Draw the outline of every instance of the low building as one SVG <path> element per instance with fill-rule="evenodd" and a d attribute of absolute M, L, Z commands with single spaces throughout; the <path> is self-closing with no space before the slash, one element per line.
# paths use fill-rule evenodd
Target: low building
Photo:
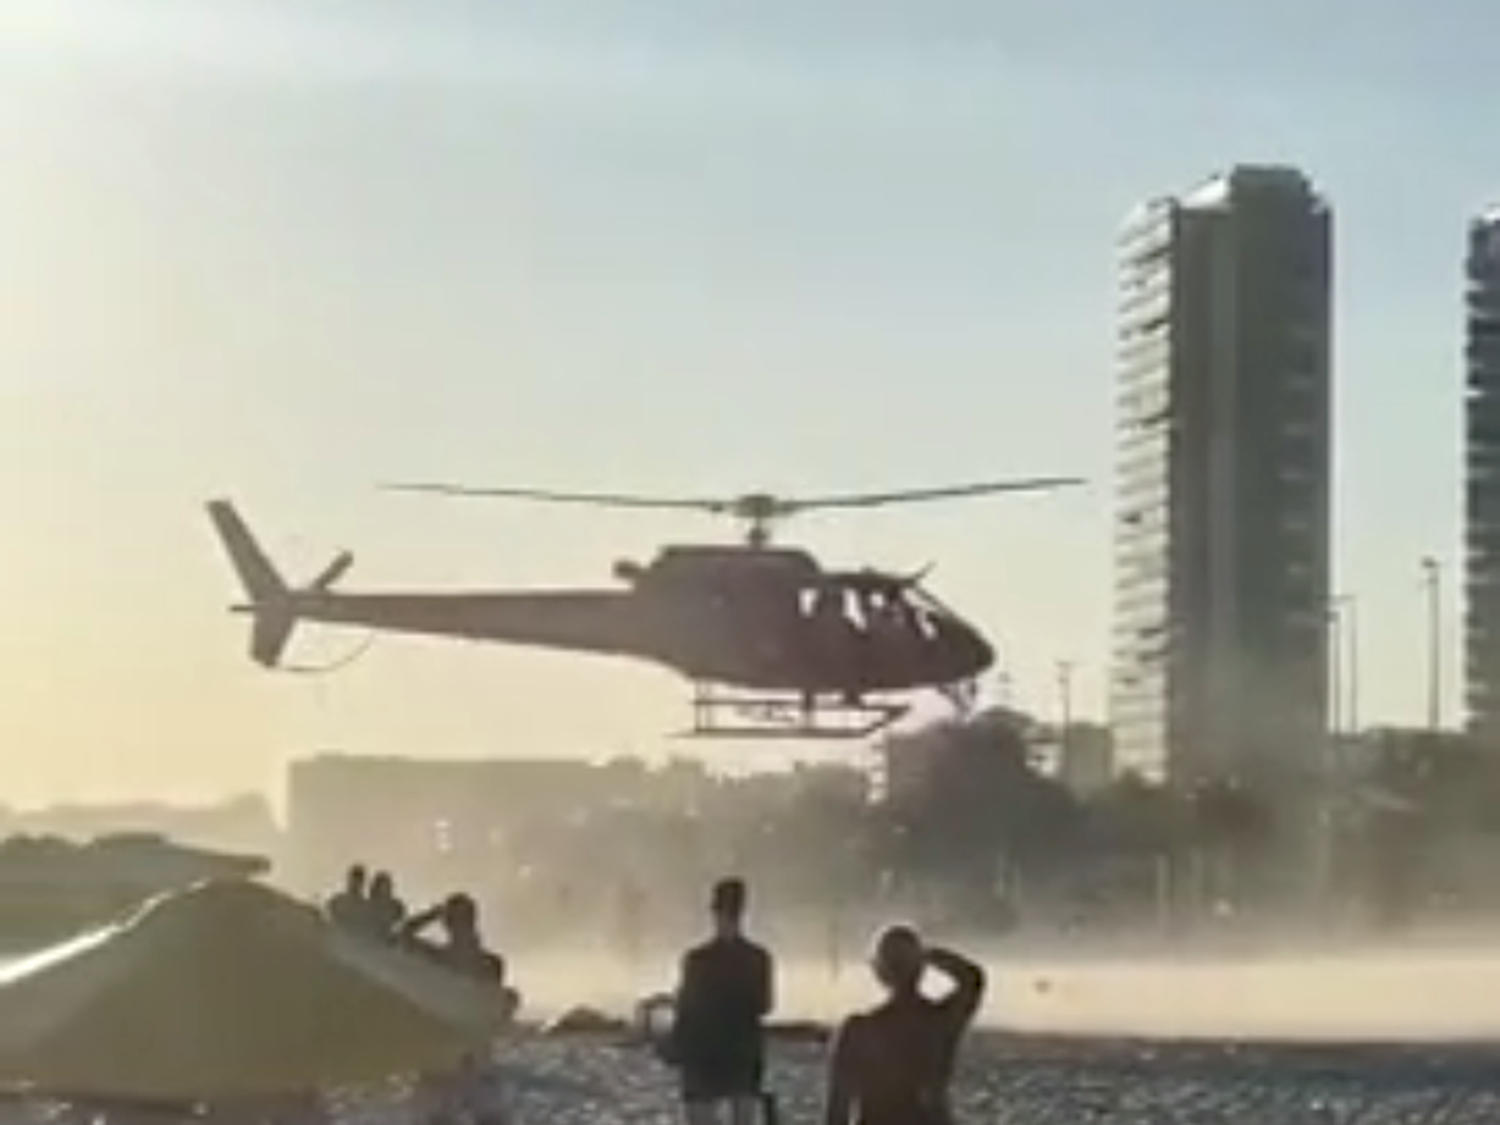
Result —
<path fill-rule="evenodd" d="M 1091 723 L 1074 723 L 1058 731 L 1057 779 L 1077 797 L 1087 798 L 1109 787 L 1114 777 L 1114 750 L 1112 734 L 1107 726 Z"/>

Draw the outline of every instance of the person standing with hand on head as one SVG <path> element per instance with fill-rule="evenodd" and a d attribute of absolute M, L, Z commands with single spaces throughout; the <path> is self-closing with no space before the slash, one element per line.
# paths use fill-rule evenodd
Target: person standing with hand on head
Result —
<path fill-rule="evenodd" d="M 686 1125 L 708 1125 L 728 1119 L 729 1125 L 753 1125 L 770 1104 L 763 1088 L 765 1064 L 765 1019 L 774 1005 L 774 962 L 768 951 L 743 933 L 748 891 L 742 879 L 723 879 L 713 886 L 710 907 L 714 935 L 688 952 L 683 958 L 667 1058 L 679 1069 Z"/>
<path fill-rule="evenodd" d="M 824 1125 L 953 1125 L 950 1088 L 961 1039 L 980 1008 L 986 988 L 984 969 L 961 955 L 945 949 L 925 946 L 916 930 L 908 926 L 890 926 L 877 937 L 871 967 L 888 994 L 885 1001 L 873 1009 L 849 1017 L 836 1034 L 830 1058 Z M 953 987 L 940 999 L 930 999 L 921 992 L 921 982 L 929 967 L 948 977 Z"/>

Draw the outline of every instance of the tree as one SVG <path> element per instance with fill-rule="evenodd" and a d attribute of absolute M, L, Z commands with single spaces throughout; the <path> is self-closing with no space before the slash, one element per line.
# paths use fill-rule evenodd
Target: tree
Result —
<path fill-rule="evenodd" d="M 1372 757 L 1346 803 L 1359 830 L 1353 836 L 1364 877 L 1362 881 L 1379 920 L 1388 925 L 1402 924 L 1415 914 L 1423 900 L 1444 881 L 1444 873 L 1437 865 L 1445 844 L 1463 840 L 1477 846 L 1480 836 L 1500 830 L 1500 760 L 1469 738 L 1442 733 L 1391 730 L 1379 733 Z M 1488 897 L 1486 887 L 1477 889 L 1481 898 Z"/>
<path fill-rule="evenodd" d="M 1036 768 L 1024 727 L 1007 713 L 990 713 L 966 721 L 948 720 L 888 741 L 889 754 L 923 755 L 922 784 L 910 792 L 898 795 L 891 808 L 894 841 L 906 866 L 972 893 L 993 889 L 998 871 L 1004 862 L 1035 869 L 1060 856 L 1069 847 L 1077 822 L 1077 805 L 1068 790 Z"/>
<path fill-rule="evenodd" d="M 1203 782 L 1189 791 L 1187 800 L 1190 837 L 1188 845 L 1199 858 L 1195 868 L 1195 893 L 1214 902 L 1241 906 L 1245 892 L 1244 878 L 1248 868 L 1264 855 L 1264 847 L 1272 837 L 1273 823 L 1271 809 L 1264 797 L 1234 777 Z"/>
<path fill-rule="evenodd" d="M 1112 785 L 1095 796 L 1085 808 L 1092 851 L 1107 854 L 1151 858 L 1167 858 L 1179 851 L 1191 837 L 1191 813 L 1189 805 L 1167 787 L 1151 781 L 1135 771 L 1125 771 Z"/>

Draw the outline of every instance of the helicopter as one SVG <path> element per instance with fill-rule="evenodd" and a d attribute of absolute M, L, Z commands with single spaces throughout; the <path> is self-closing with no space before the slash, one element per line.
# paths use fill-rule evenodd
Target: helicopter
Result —
<path fill-rule="evenodd" d="M 247 599 L 230 610 L 252 616 L 250 655 L 261 666 L 277 668 L 298 621 L 627 658 L 657 664 L 684 676 L 693 686 L 691 737 L 867 738 L 908 714 L 911 693 L 932 688 L 961 708 L 972 700 L 974 680 L 994 664 L 995 650 L 979 630 L 943 603 L 923 583 L 927 570 L 902 575 L 874 569 L 827 569 L 806 549 L 772 544 L 774 528 L 792 516 L 819 510 L 861 509 L 993 494 L 1052 490 L 1084 483 L 1077 478 L 1049 477 L 789 500 L 761 492 L 721 500 L 407 482 L 382 486 L 384 491 L 521 500 L 615 508 L 682 510 L 729 517 L 745 525 L 743 544 L 663 546 L 649 563 L 621 560 L 614 567 L 615 586 L 610 588 L 347 592 L 334 589 L 353 564 L 353 554 L 343 551 L 306 586 L 289 586 L 231 500 L 213 499 L 206 508 Z"/>

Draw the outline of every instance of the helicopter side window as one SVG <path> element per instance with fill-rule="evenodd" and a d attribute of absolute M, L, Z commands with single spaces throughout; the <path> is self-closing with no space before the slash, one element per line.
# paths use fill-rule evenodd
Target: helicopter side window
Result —
<path fill-rule="evenodd" d="M 871 616 L 867 611 L 858 591 L 847 589 L 842 592 L 843 615 L 847 622 L 857 631 L 863 633 L 869 631 Z"/>
<path fill-rule="evenodd" d="M 917 631 L 911 606 L 899 589 L 884 589 L 877 586 L 860 589 L 859 595 L 868 629 L 890 635 L 907 635 Z"/>
<path fill-rule="evenodd" d="M 877 588 L 868 591 L 866 595 L 872 617 L 882 630 L 893 635 L 908 635 L 917 631 L 913 617 L 912 608 L 899 588 Z"/>
<path fill-rule="evenodd" d="M 806 621 L 821 628 L 829 636 L 852 633 L 862 634 L 867 631 L 866 616 L 855 592 L 844 587 L 826 585 L 805 588 L 799 592 L 797 602 L 799 615 Z"/>
<path fill-rule="evenodd" d="M 799 610 L 806 619 L 815 621 L 848 623 L 849 618 L 841 592 L 835 589 L 820 586 L 803 589 L 799 596 Z"/>

